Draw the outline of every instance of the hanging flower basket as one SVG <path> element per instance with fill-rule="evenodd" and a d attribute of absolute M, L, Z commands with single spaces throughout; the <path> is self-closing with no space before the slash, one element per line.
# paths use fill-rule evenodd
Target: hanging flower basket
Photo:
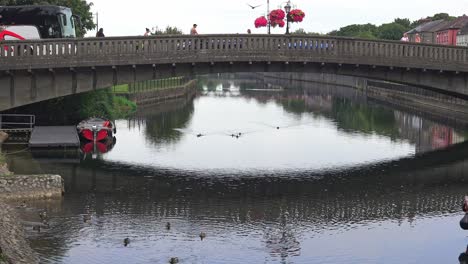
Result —
<path fill-rule="evenodd" d="M 266 27 L 268 23 L 267 19 L 263 16 L 262 16 L 258 18 L 257 18 L 254 23 L 256 28 L 262 27 Z"/>
<path fill-rule="evenodd" d="M 274 21 L 271 21 L 271 26 L 274 27 L 278 26 L 281 27 L 281 28 L 285 26 L 285 21 L 283 20 L 278 20 Z"/>
<path fill-rule="evenodd" d="M 272 10 L 269 15 L 271 26 L 276 27 L 276 26 L 283 27 L 284 27 L 285 22 L 284 24 L 285 12 L 281 9 L 275 9 L 277 10 Z"/>
<path fill-rule="evenodd" d="M 290 22 L 302 22 L 304 17 L 305 17 L 305 13 L 302 10 L 298 9 L 293 9 L 295 10 L 291 10 L 288 17 Z"/>

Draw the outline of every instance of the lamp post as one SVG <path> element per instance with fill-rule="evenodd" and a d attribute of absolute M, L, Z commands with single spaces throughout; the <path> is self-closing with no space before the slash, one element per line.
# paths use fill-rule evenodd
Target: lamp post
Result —
<path fill-rule="evenodd" d="M 286 34 L 289 34 L 289 23 L 290 19 L 289 18 L 289 14 L 291 10 L 291 8 L 290 1 L 288 0 L 288 1 L 284 7 L 284 9 L 286 13 Z"/>
<path fill-rule="evenodd" d="M 98 33 L 99 29 L 99 16 L 97 11 L 96 13 L 92 14 L 95 16 L 96 22 L 96 34 Z"/>
<path fill-rule="evenodd" d="M 270 34 L 271 30 L 270 32 L 271 27 L 270 18 L 269 11 L 270 13 L 269 6 L 269 0 L 267 0 L 267 13 L 268 29 L 268 34 Z"/>

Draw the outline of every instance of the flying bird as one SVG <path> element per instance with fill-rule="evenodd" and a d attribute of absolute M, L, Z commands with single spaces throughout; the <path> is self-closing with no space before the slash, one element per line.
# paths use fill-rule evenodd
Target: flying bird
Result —
<path fill-rule="evenodd" d="M 253 6 L 247 3 L 247 5 L 253 9 L 254 9 L 261 6 L 262 5 L 259 5 Z"/>

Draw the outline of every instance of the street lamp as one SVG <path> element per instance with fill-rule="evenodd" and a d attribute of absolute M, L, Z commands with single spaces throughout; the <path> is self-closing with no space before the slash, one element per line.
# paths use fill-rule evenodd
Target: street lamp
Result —
<path fill-rule="evenodd" d="M 289 14 L 291 10 L 291 8 L 290 1 L 288 0 L 288 1 L 284 7 L 284 9 L 286 13 L 286 34 L 289 34 L 289 23 L 290 19 L 289 18 Z"/>
<path fill-rule="evenodd" d="M 269 6 L 269 0 L 267 0 L 267 13 L 268 29 L 268 34 L 270 34 L 271 30 L 270 32 L 271 27 L 270 18 L 269 11 L 270 13 Z"/>

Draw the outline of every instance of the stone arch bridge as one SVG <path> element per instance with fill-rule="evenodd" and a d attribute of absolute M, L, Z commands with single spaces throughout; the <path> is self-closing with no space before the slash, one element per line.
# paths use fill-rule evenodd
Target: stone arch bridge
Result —
<path fill-rule="evenodd" d="M 126 37 L 15 41 L 0 42 L 0 110 L 6 109 L 52 98 L 108 87 L 113 85 L 172 76 L 230 72 L 300 72 L 329 73 L 385 80 L 423 87 L 459 98 L 468 100 L 468 48 L 392 41 L 383 41 L 301 35 L 235 35 L 221 35 Z"/>

